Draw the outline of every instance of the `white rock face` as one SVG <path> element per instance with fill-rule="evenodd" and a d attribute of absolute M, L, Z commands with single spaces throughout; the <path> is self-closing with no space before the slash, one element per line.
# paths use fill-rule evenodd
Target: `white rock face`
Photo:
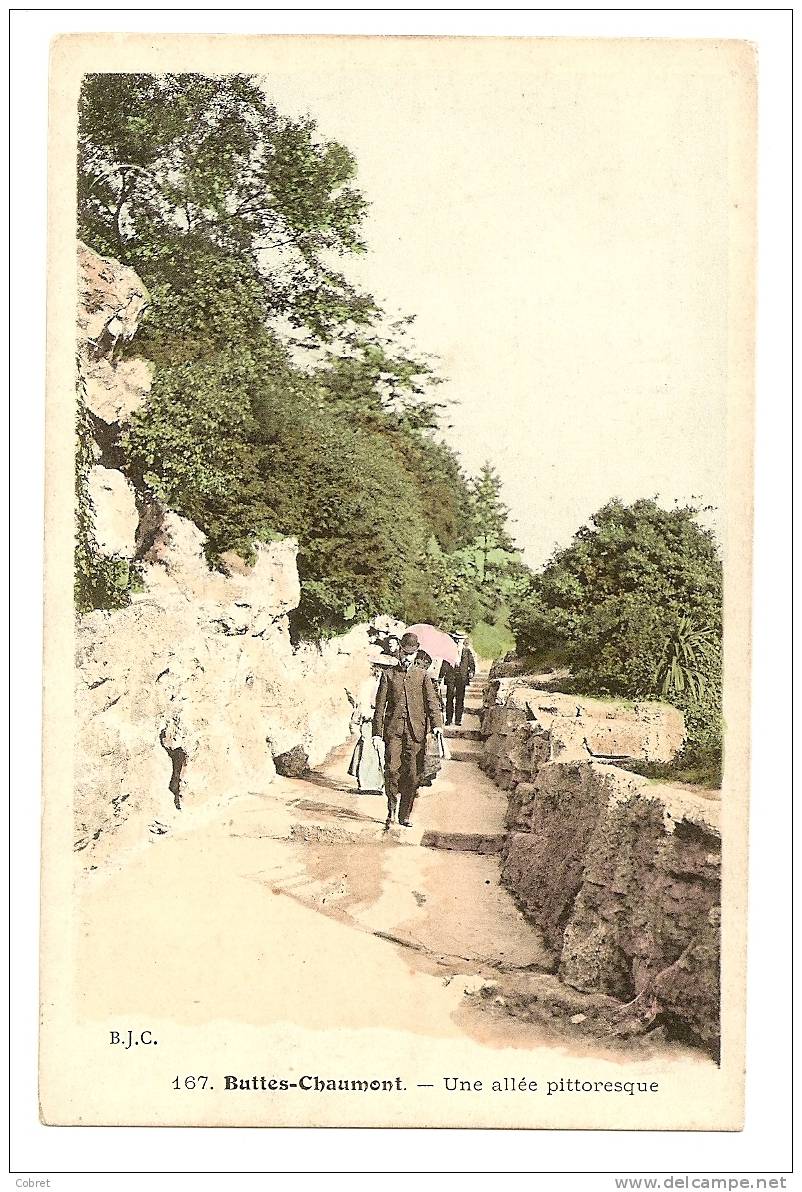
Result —
<path fill-rule="evenodd" d="M 173 512 L 166 512 L 144 556 L 146 586 L 163 601 L 192 599 L 214 608 L 214 615 L 225 619 L 228 633 L 246 632 L 246 624 L 255 634 L 261 631 L 255 623 L 262 614 L 263 626 L 296 608 L 300 598 L 300 585 L 296 568 L 297 543 L 293 540 L 257 546 L 257 559 L 252 567 L 234 553 L 224 556 L 225 572 L 210 571 L 204 553 L 205 537 L 195 524 Z"/>
<path fill-rule="evenodd" d="M 134 489 L 120 470 L 97 465 L 89 476 L 97 539 L 102 552 L 135 559 L 142 569 L 143 586 L 126 609 L 110 612 L 95 611 L 79 619 L 76 634 L 74 793 L 75 846 L 87 864 L 97 865 L 192 818 L 205 804 L 244 791 L 260 791 L 275 778 L 274 756 L 302 749 L 313 767 L 348 737 L 351 707 L 345 689 L 355 694 L 368 675 L 368 637 L 364 626 L 321 646 L 292 647 L 287 617 L 301 598 L 294 541 L 258 545 L 252 566 L 234 554 L 223 557 L 223 570 L 210 570 L 204 552 L 205 538 L 196 525 L 141 493 L 142 516 L 138 517 Z M 139 359 L 113 363 L 115 343 L 132 337 L 150 297 L 135 272 L 80 245 L 79 250 L 79 347 L 88 407 L 95 417 L 96 459 L 106 452 L 121 466 L 118 431 L 148 394 L 150 367 Z"/>
<path fill-rule="evenodd" d="M 152 371 L 149 362 L 137 358 L 114 362 L 113 352 L 118 343 L 131 340 L 150 301 L 147 289 L 134 271 L 116 261 L 101 257 L 79 241 L 78 248 L 78 338 L 87 408 L 108 425 L 126 423 L 147 398 L 152 382 Z"/>
<path fill-rule="evenodd" d="M 488 685 L 486 709 L 483 718 L 485 741 L 483 766 L 506 789 L 512 789 L 517 783 L 530 781 L 542 765 L 551 761 L 613 761 L 617 759 L 636 759 L 653 762 L 669 762 L 679 752 L 685 739 L 684 714 L 669 705 L 647 701 L 630 704 L 542 690 L 528 685 L 525 677 L 496 680 Z"/>
<path fill-rule="evenodd" d="M 136 533 L 139 521 L 133 486 L 120 471 L 96 465 L 90 471 L 88 483 L 90 496 L 95 512 L 95 538 L 100 553 L 109 556 L 116 555 L 131 559 L 136 553 Z"/>
<path fill-rule="evenodd" d="M 82 243 L 78 241 L 78 342 L 98 344 L 107 330 L 112 339 L 131 339 L 137 330 L 143 314 L 150 301 L 148 291 L 134 270 L 113 259 L 104 258 Z"/>
<path fill-rule="evenodd" d="M 86 403 L 90 411 L 109 424 L 123 424 L 130 421 L 131 417 L 147 398 L 152 384 L 152 370 L 149 362 L 141 358 L 125 359 L 114 364 L 107 358 L 87 360 L 84 367 Z"/>
<path fill-rule="evenodd" d="M 124 847 L 165 832 L 205 802 L 245 791 L 260 791 L 275 778 L 274 757 L 300 745 L 314 766 L 349 735 L 350 706 L 346 691 L 356 692 L 368 674 L 368 638 L 364 626 L 319 648 L 309 645 L 293 650 L 286 619 L 299 594 L 294 541 L 260 547 L 255 565 L 230 575 L 210 571 L 202 557 L 203 535 L 188 521 L 168 513 L 164 533 L 148 554 L 144 589 L 127 609 L 113 612 L 96 611 L 81 618 L 77 629 L 76 688 L 77 736 L 75 810 L 76 847 L 95 863 Z"/>

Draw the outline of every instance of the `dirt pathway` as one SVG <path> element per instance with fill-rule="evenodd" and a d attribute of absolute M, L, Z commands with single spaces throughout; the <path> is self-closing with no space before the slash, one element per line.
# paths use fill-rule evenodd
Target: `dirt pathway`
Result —
<path fill-rule="evenodd" d="M 525 919 L 499 880 L 499 855 L 507 798 L 478 768 L 481 681 L 469 690 L 463 727 L 447 730 L 452 755 L 431 788 L 423 788 L 415 805 L 412 829 L 385 830 L 384 796 L 358 794 L 346 773 L 351 745 L 336 750 L 319 769 L 299 780 L 279 779 L 263 793 L 244 793 L 186 818 L 181 834 L 153 839 L 134 857 L 81 877 L 78 997 L 85 1019 L 141 1011 L 189 1024 L 225 1019 L 255 1025 L 285 1021 L 312 1028 L 382 1026 L 444 1037 L 469 1035 L 487 1045 L 531 1047 L 556 1036 L 563 1041 L 576 1011 L 589 1012 L 589 995 L 569 994 L 551 974 L 554 965 L 536 929 Z M 547 1009 L 531 1020 L 505 1012 L 504 980 L 531 994 Z M 586 1044 L 578 1036 L 575 1051 L 580 1054 Z"/>
<path fill-rule="evenodd" d="M 262 878 L 274 889 L 356 928 L 395 942 L 439 964 L 462 970 L 477 963 L 499 970 L 551 967 L 538 933 L 527 923 L 500 882 L 497 855 L 503 836 L 506 797 L 477 767 L 481 745 L 477 728 L 482 686 L 478 682 L 469 693 L 463 727 L 446 729 L 452 755 L 430 788 L 421 788 L 413 813 L 413 828 L 384 830 L 386 803 L 382 795 L 359 795 L 345 774 L 351 746 L 338 750 L 303 786 L 306 792 L 293 806 L 303 817 L 292 826 L 293 837 L 311 846 L 265 871 Z"/>

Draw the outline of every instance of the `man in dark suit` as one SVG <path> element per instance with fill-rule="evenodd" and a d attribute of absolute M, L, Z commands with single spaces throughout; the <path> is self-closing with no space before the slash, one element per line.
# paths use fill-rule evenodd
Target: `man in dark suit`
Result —
<path fill-rule="evenodd" d="M 445 681 L 446 689 L 446 717 L 445 722 L 448 726 L 453 722 L 460 726 L 462 721 L 466 688 L 471 681 L 476 671 L 476 660 L 463 633 L 455 633 L 451 635 L 460 649 L 458 661 L 453 664 L 443 661 L 439 678 Z"/>
<path fill-rule="evenodd" d="M 399 666 L 382 674 L 377 693 L 372 728 L 374 739 L 383 740 L 385 752 L 385 787 L 388 805 L 387 829 L 397 818 L 402 827 L 411 827 L 410 817 L 422 775 L 427 732 L 442 733 L 442 715 L 433 680 L 423 668 L 413 663 L 420 643 L 415 634 L 405 632 L 400 641 Z"/>

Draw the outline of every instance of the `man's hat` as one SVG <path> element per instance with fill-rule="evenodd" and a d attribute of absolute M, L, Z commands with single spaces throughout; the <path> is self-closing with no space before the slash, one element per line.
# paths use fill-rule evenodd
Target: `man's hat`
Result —
<path fill-rule="evenodd" d="M 409 632 L 405 632 L 400 640 L 400 644 L 401 648 L 409 652 L 416 651 L 420 648 L 420 643 L 416 634 Z"/>
<path fill-rule="evenodd" d="M 455 631 L 450 635 L 455 641 L 466 640 L 467 634 L 463 632 L 459 631 Z"/>

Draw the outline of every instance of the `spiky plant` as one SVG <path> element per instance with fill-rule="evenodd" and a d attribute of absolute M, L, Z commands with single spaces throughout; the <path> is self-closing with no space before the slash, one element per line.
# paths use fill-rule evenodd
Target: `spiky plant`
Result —
<path fill-rule="evenodd" d="M 705 671 L 715 645 L 715 633 L 712 628 L 697 623 L 684 613 L 677 621 L 673 631 L 666 641 L 661 659 L 655 674 L 659 690 L 662 696 L 669 699 L 686 693 L 699 700 L 705 688 Z"/>

